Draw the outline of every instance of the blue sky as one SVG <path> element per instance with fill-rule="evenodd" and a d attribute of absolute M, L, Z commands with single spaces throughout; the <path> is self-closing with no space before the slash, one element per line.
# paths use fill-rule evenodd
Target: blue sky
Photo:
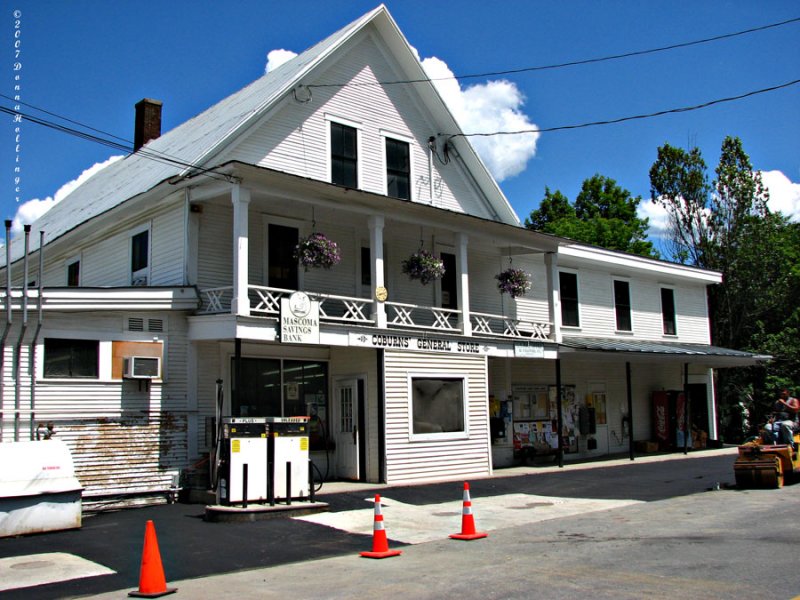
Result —
<path fill-rule="evenodd" d="M 0 43 L 2 93 L 12 97 L 15 73 L 20 75 L 20 100 L 128 140 L 133 139 L 133 105 L 144 96 L 164 101 L 163 130 L 169 130 L 262 75 L 270 50 L 302 51 L 377 5 L 376 1 L 276 1 L 140 0 L 9 0 L 2 3 Z M 566 62 L 653 48 L 720 35 L 800 17 L 800 4 L 794 1 L 538 1 L 506 0 L 502 2 L 404 0 L 386 3 L 399 26 L 430 71 L 471 74 Z M 517 75 L 450 82 L 443 88 L 470 129 L 484 131 L 523 125 L 546 128 L 628 116 L 702 103 L 800 79 L 800 22 L 717 42 L 639 57 Z M 648 172 L 660 144 L 699 146 L 712 172 L 725 135 L 740 136 L 755 168 L 764 171 L 776 208 L 800 218 L 800 85 L 698 111 L 614 125 L 540 134 L 534 145 L 523 139 L 495 138 L 495 148 L 480 150 L 521 219 L 537 206 L 547 185 L 574 200 L 584 179 L 598 173 L 615 179 L 634 194 L 649 199 Z M 4 218 L 12 218 L 26 205 L 20 220 L 28 221 L 55 199 L 59 201 L 81 173 L 121 152 L 31 123 L 22 123 L 18 153 L 12 119 L 5 114 L 0 143 L 0 203 Z M 21 71 L 14 72 L 15 10 L 20 11 Z M 18 156 L 21 169 L 20 202 L 15 202 L 14 165 Z"/>

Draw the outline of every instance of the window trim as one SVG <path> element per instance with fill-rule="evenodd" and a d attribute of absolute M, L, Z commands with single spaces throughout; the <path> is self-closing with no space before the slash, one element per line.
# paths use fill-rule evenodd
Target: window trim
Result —
<path fill-rule="evenodd" d="M 152 224 L 153 223 L 149 222 L 128 231 L 128 254 L 129 276 L 129 284 L 134 287 L 134 281 L 139 277 L 146 277 L 146 286 L 152 285 L 152 249 L 153 245 Z M 147 266 L 134 272 L 132 263 L 133 261 L 133 238 L 146 231 L 148 233 L 147 256 Z"/>
<path fill-rule="evenodd" d="M 381 139 L 382 174 L 383 180 L 383 194 L 389 197 L 388 186 L 388 160 L 386 148 L 386 141 L 387 139 L 408 144 L 409 150 L 409 196 L 408 201 L 416 201 L 416 196 L 414 188 L 415 175 L 414 160 L 414 140 L 409 136 L 381 129 L 379 131 Z"/>
<path fill-rule="evenodd" d="M 440 441 L 463 440 L 470 439 L 469 416 L 469 400 L 468 391 L 469 373 L 460 371 L 436 372 L 415 371 L 407 373 L 408 423 L 408 438 L 410 442 L 421 442 Z M 462 388 L 463 431 L 431 433 L 414 433 L 413 416 L 413 379 L 432 379 L 460 380 Z"/>
<path fill-rule="evenodd" d="M 363 189 L 362 165 L 364 155 L 362 141 L 362 134 L 363 124 L 359 122 L 326 113 L 324 116 L 325 120 L 325 153 L 327 181 L 333 185 L 342 185 L 333 183 L 332 170 L 331 124 L 333 123 L 352 128 L 356 130 L 356 186 L 354 189 Z"/>
<path fill-rule="evenodd" d="M 580 329 L 582 320 L 581 309 L 580 278 L 578 272 L 574 270 L 559 268 L 558 272 L 559 282 L 559 300 L 561 315 L 561 327 L 576 330 Z M 577 321 L 577 325 L 569 324 L 564 323 L 564 298 L 560 278 L 561 279 L 561 273 L 574 276 L 576 285 Z"/>
<path fill-rule="evenodd" d="M 667 337 L 673 338 L 678 336 L 678 329 L 677 306 L 676 300 L 675 287 L 670 285 L 661 284 L 659 287 L 659 296 L 662 330 L 662 334 Z M 672 323 L 674 331 L 671 333 L 667 333 L 667 327 L 664 303 L 664 292 L 668 290 L 671 292 L 672 300 Z"/>
<path fill-rule="evenodd" d="M 613 308 L 615 320 L 615 329 L 616 333 L 625 334 L 630 334 L 634 332 L 634 319 L 631 288 L 631 281 L 629 278 L 623 277 L 612 276 L 612 294 Z M 630 322 L 630 329 L 622 329 L 619 322 L 617 296 L 616 285 L 617 282 L 626 284 L 628 293 L 627 304 L 628 314 L 628 318 Z"/>

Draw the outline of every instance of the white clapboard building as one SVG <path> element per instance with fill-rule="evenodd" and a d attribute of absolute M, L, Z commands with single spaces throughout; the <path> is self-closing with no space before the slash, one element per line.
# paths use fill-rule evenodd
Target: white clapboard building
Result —
<path fill-rule="evenodd" d="M 527 455 L 553 453 L 565 460 L 628 452 L 633 442 L 654 439 L 653 391 L 674 390 L 689 392 L 693 428 L 717 439 L 712 368 L 752 363 L 758 357 L 710 346 L 706 290 L 721 279 L 719 273 L 598 249 L 525 229 L 466 138 L 432 84 L 384 85 L 380 82 L 426 79 L 417 57 L 385 7 L 380 6 L 187 122 L 160 135 L 161 103 L 145 99 L 137 105 L 135 152 L 91 177 L 10 244 L 4 262 L 9 280 L 1 294 L 3 313 L 1 442 L 30 441 L 51 422 L 56 435 L 70 446 L 85 498 L 161 493 L 186 469 L 202 470 L 211 448 L 218 397 L 222 416 L 312 416 L 311 457 L 324 476 L 375 482 L 399 482 L 485 476 Z M 295 247 L 315 232 L 338 244 L 341 261 L 331 268 L 303 268 L 293 256 Z M 402 263 L 422 250 L 443 258 L 445 276 L 425 284 L 403 272 Z M 500 292 L 496 276 L 512 266 L 529 274 L 532 289 L 517 299 Z"/>

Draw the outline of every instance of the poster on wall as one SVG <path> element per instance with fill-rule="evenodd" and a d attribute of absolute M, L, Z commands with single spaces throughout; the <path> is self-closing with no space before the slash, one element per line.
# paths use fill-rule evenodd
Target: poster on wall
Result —
<path fill-rule="evenodd" d="M 564 439 L 564 447 L 566 452 L 577 452 L 578 448 L 577 439 L 579 419 L 579 408 L 576 393 L 576 387 L 573 385 L 561 385 L 562 403 L 562 412 L 563 426 L 561 434 Z M 549 397 L 552 413 L 557 416 L 557 386 L 549 386 Z"/>

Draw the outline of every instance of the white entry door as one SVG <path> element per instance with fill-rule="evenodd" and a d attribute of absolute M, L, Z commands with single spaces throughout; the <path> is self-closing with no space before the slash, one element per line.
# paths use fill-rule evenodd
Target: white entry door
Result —
<path fill-rule="evenodd" d="M 333 425 L 336 447 L 335 453 L 338 477 L 355 480 L 359 480 L 359 436 L 358 425 L 359 421 L 358 414 L 358 389 L 357 380 L 352 379 L 336 381 L 334 396 L 336 407 L 336 417 Z"/>

